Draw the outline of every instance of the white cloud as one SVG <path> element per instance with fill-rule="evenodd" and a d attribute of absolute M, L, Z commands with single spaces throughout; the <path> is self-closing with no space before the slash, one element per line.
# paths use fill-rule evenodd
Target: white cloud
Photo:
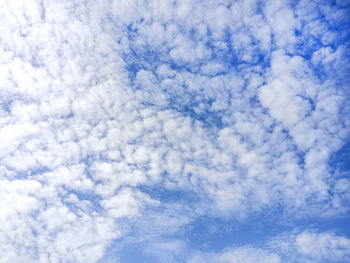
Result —
<path fill-rule="evenodd" d="M 294 8 L 282 1 L 270 1 L 261 5 L 255 1 L 206 1 L 202 2 L 176 1 L 98 1 L 34 1 L 7 1 L 1 4 L 0 49 L 0 139 L 0 207 L 0 250 L 5 262 L 17 262 L 19 257 L 27 262 L 96 262 L 112 240 L 121 237 L 118 220 L 142 218 L 149 212 L 160 225 L 164 219 L 178 230 L 202 213 L 243 219 L 251 214 L 281 205 L 287 210 L 309 210 L 312 205 L 321 210 L 336 210 L 349 199 L 342 181 L 331 183 L 328 164 L 330 156 L 341 146 L 348 133 L 341 110 L 344 99 L 342 91 L 336 88 L 332 75 L 325 82 L 315 74 L 311 65 L 323 68 L 327 72 L 342 67 L 346 47 L 319 47 L 312 52 L 310 62 L 295 50 L 299 39 L 294 30 L 303 30 L 303 39 L 309 35 L 322 38 L 321 42 L 328 45 L 337 39 L 310 8 L 304 8 L 302 1 Z M 186 216 L 174 217 L 169 210 L 182 211 L 176 202 L 168 204 L 154 200 L 141 189 L 145 186 L 152 188 L 160 187 L 165 191 L 179 190 L 197 196 Z M 225 260 L 235 258 L 252 262 L 266 261 L 279 262 L 279 257 L 268 252 L 248 247 L 226 250 L 218 256 Z M 297 239 L 301 245 L 318 238 L 328 246 L 324 236 L 306 232 Z M 339 19 L 342 14 L 323 7 L 328 23 Z M 331 248 L 338 252 L 344 239 L 335 238 L 337 244 Z M 271 63 L 267 67 L 259 66 L 260 58 L 267 65 L 271 57 Z M 314 258 L 305 248 L 300 247 L 300 252 Z M 158 213 L 165 207 L 168 214 L 163 217 Z M 160 233 L 166 232 L 166 227 L 162 225 Z"/>
<path fill-rule="evenodd" d="M 239 262 L 243 263 L 258 262 L 263 262 L 280 263 L 281 261 L 279 256 L 275 254 L 266 252 L 266 251 L 259 249 L 247 247 L 241 247 L 237 248 L 231 249 L 225 251 L 219 255 L 217 259 L 219 263 L 220 262 L 230 263 Z"/>
<path fill-rule="evenodd" d="M 344 260 L 348 260 L 350 257 L 350 241 L 347 237 L 338 236 L 332 233 L 321 233 L 309 232 L 307 231 L 300 234 L 296 237 L 296 245 L 300 253 L 316 261 L 325 260 L 344 262 Z"/>

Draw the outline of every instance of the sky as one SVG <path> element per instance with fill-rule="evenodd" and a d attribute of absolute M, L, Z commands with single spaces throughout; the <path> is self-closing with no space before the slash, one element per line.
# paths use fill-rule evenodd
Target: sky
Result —
<path fill-rule="evenodd" d="M 85 263 L 307 263 L 350 262 L 350 66 L 350 0 L 98 0 L 0 0 L 0 262 Z"/>

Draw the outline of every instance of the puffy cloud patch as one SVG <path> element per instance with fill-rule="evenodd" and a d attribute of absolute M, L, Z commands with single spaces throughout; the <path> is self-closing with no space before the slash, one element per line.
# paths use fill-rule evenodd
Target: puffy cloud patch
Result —
<path fill-rule="evenodd" d="M 350 241 L 347 237 L 337 236 L 332 233 L 321 233 L 307 232 L 303 232 L 296 237 L 296 243 L 298 250 L 301 254 L 311 258 L 312 259 L 318 261 L 325 259 L 331 261 L 341 261 L 348 260 L 350 255 Z"/>
<path fill-rule="evenodd" d="M 14 1 L 1 4 L 0 51 L 0 200 L 0 250 L 5 262 L 16 262 L 20 258 L 28 262 L 96 262 L 103 259 L 109 245 L 123 246 L 136 239 L 149 241 L 160 251 L 176 251 L 170 256 L 160 255 L 161 261 L 192 260 L 203 258 L 201 252 L 192 252 L 177 235 L 202 216 L 244 221 L 251 216 L 263 217 L 265 213 L 282 213 L 282 221 L 288 218 L 295 223 L 310 216 L 335 217 L 348 212 L 349 178 L 331 165 L 332 157 L 343 145 L 349 135 L 348 106 L 348 34 L 346 16 L 349 6 L 343 1 L 316 4 L 305 1 L 141 1 L 33 1 L 22 3 Z M 295 246 L 301 258 L 309 260 L 342 260 L 348 256 L 348 239 L 328 232 L 320 233 L 306 231 L 295 236 Z M 226 262 L 282 262 L 285 258 L 277 252 L 252 244 L 227 246 L 222 252 L 203 252 L 209 258 Z"/>

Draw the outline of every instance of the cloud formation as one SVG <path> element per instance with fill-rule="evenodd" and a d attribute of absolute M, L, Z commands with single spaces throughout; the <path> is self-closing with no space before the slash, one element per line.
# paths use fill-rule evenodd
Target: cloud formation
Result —
<path fill-rule="evenodd" d="M 171 1 L 59 1 L 31 0 L 26 2 L 6 1 L 0 4 L 0 17 L 4 24 L 0 28 L 0 201 L 0 250 L 3 262 L 104 262 L 133 261 L 123 258 L 123 252 L 129 244 L 142 244 L 141 255 L 153 257 L 160 262 L 237 262 L 306 262 L 343 261 L 349 259 L 349 238 L 327 230 L 316 231 L 298 223 L 318 217 L 329 220 L 349 216 L 349 173 L 334 166 L 332 161 L 346 143 L 349 136 L 349 61 L 348 4 L 344 1 L 318 3 L 311 1 Z M 271 247 L 275 240 L 286 240 L 282 234 L 267 238 L 258 245 L 253 239 L 240 245 L 228 241 L 217 252 L 193 247 L 188 236 L 201 218 L 219 218 L 238 226 L 254 217 L 263 221 L 268 217 L 278 225 L 289 225 L 291 238 L 284 242 L 286 249 Z"/>

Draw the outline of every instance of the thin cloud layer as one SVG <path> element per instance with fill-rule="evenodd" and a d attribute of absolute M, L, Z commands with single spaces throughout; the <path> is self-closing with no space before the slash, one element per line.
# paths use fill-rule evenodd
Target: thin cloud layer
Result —
<path fill-rule="evenodd" d="M 335 159 L 346 145 L 349 135 L 349 108 L 348 17 L 349 5 L 344 1 L 315 3 L 311 1 L 97 1 L 31 1 L 22 2 L 12 1 L 1 3 L 0 52 L 0 197 L 0 251 L 2 262 L 138 262 L 150 257 L 155 262 L 241 262 L 337 262 L 349 260 L 349 234 L 343 229 L 328 229 L 322 220 L 339 220 L 349 215 L 350 187 L 348 172 L 335 166 Z M 208 228 L 212 219 L 232 226 L 216 249 L 195 244 L 196 229 Z M 262 240 L 257 242 L 254 234 L 242 241 L 229 238 L 238 235 L 240 226 L 261 222 L 267 226 L 274 221 L 277 227 L 288 228 L 275 234 L 265 228 Z M 215 240 L 220 224 L 214 224 L 209 236 Z M 127 251 L 134 246 L 139 247 L 133 258 Z M 307 220 L 319 222 L 316 230 Z M 279 239 L 284 247 L 277 245 Z"/>

